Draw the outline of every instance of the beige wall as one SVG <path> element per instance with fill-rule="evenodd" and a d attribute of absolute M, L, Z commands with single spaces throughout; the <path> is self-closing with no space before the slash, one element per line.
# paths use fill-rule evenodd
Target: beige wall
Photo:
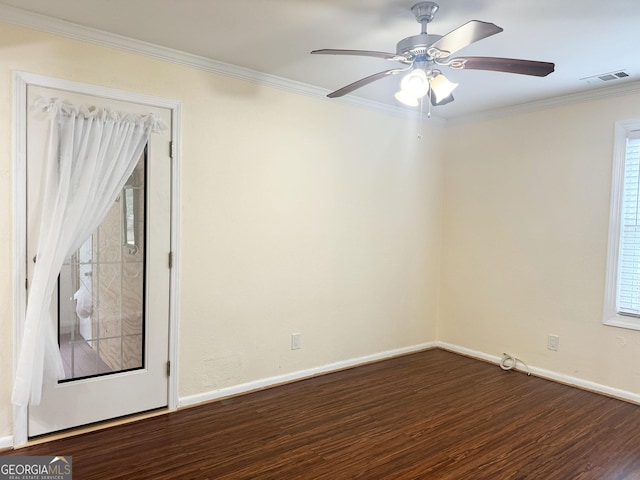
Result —
<path fill-rule="evenodd" d="M 0 438 L 11 435 L 12 313 L 12 156 L 12 71 L 19 70 L 182 100 L 183 124 L 179 396 L 183 397 L 436 339 L 491 355 L 510 352 L 533 366 L 640 394 L 640 333 L 601 325 L 609 204 L 613 127 L 616 120 L 640 117 L 640 95 L 629 95 L 445 128 L 428 123 L 423 141 L 416 141 L 417 122 L 300 95 L 4 24 L 0 34 L 0 260 L 5 267 L 0 283 L 0 379 Z M 546 350 L 547 334 L 560 335 L 559 352 Z M 290 351 L 290 334 L 302 333 L 302 350 Z"/>
<path fill-rule="evenodd" d="M 0 407 L 0 438 L 11 435 L 12 305 L 13 178 L 12 173 L 12 71 L 18 70 L 171 98 L 183 101 L 183 124 L 179 396 L 187 396 L 245 382 L 435 340 L 440 252 L 442 161 L 441 128 L 429 123 L 423 141 L 416 141 L 417 122 L 269 88 L 176 65 L 4 24 L 0 32 L 0 254 L 4 274 L 0 276 Z M 302 333 L 302 350 L 290 351 L 290 334 Z"/>
<path fill-rule="evenodd" d="M 628 95 L 449 128 L 446 158 L 441 298 L 439 340 L 496 356 L 508 352 L 536 367 L 640 394 L 640 332 L 602 325 L 614 122 L 640 116 L 640 95 Z M 547 334 L 560 335 L 559 351 L 554 352 L 547 349 Z"/>

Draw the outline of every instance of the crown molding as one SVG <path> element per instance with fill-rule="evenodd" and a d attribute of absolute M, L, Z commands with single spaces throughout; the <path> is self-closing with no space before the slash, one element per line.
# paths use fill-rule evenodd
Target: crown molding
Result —
<path fill-rule="evenodd" d="M 302 95 L 313 98 L 325 100 L 329 90 L 200 56 L 65 21 L 6 5 L 0 5 L 0 21 L 118 50 L 140 55 L 192 68 Z M 453 126 L 537 111 L 557 107 L 603 99 L 640 92 L 640 80 L 613 86 L 605 86 L 582 92 L 495 109 L 447 119 L 433 115 L 429 117 L 414 110 L 365 99 L 354 95 L 331 99 L 333 103 L 371 110 L 406 119 L 418 119 L 441 126 Z"/>
<path fill-rule="evenodd" d="M 640 81 L 634 81 L 612 86 L 605 86 L 582 92 L 567 94 L 550 98 L 481 112 L 449 119 L 445 122 L 447 127 L 500 118 L 515 115 L 527 113 L 580 103 L 585 103 L 615 97 L 640 93 Z"/>
<path fill-rule="evenodd" d="M 102 46 L 169 62 L 207 72 L 234 78 L 314 98 L 326 100 L 326 95 L 331 91 L 314 86 L 196 55 L 92 28 L 6 5 L 0 5 L 0 21 Z M 353 96 L 348 96 L 330 100 L 332 102 L 372 110 L 402 118 L 420 118 L 420 114 L 415 111 Z M 446 124 L 444 119 L 433 116 L 428 121 L 440 125 Z M 427 120 L 427 115 L 423 114 L 423 120 Z"/>

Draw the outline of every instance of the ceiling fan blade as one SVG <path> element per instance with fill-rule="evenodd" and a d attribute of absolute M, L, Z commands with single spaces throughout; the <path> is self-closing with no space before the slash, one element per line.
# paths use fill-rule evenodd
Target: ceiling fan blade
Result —
<path fill-rule="evenodd" d="M 331 98 L 340 97 L 352 92 L 353 91 L 364 86 L 382 78 L 389 75 L 394 75 L 398 73 L 404 72 L 408 69 L 402 68 L 404 69 L 392 69 L 377 73 L 361 79 L 346 86 L 340 89 L 328 94 L 327 97 Z"/>
<path fill-rule="evenodd" d="M 309 53 L 314 54 L 344 55 L 358 56 L 362 56 L 380 58 L 388 60 L 397 61 L 408 62 L 409 60 L 404 56 L 393 53 L 376 51 L 362 50 L 329 49 L 320 49 L 318 50 L 314 50 Z"/>
<path fill-rule="evenodd" d="M 493 57 L 457 57 L 448 61 L 453 68 L 484 70 L 495 71 L 510 73 L 543 77 L 548 75 L 554 71 L 555 67 L 554 63 L 546 62 L 517 59 Z M 459 62 L 463 65 L 460 67 L 456 66 Z"/>
<path fill-rule="evenodd" d="M 503 29 L 492 23 L 475 20 L 472 20 L 454 30 L 448 33 L 434 43 L 430 48 L 434 48 L 442 52 L 442 57 L 446 57 L 455 52 L 473 43 L 503 31 Z"/>

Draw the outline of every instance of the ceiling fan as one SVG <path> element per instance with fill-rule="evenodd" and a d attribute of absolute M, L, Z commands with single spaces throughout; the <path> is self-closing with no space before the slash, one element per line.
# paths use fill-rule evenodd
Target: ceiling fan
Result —
<path fill-rule="evenodd" d="M 454 100 L 452 92 L 459 85 L 450 81 L 444 76 L 439 68 L 485 70 L 543 77 L 554 71 L 554 64 L 547 62 L 495 57 L 450 57 L 456 52 L 473 43 L 503 31 L 503 29 L 494 24 L 477 20 L 471 20 L 443 36 L 427 33 L 427 26 L 432 20 L 440 5 L 430 1 L 423 1 L 415 4 L 411 9 L 417 21 L 422 26 L 420 34 L 404 38 L 397 43 L 396 53 L 362 50 L 326 49 L 314 50 L 310 54 L 347 55 L 373 57 L 389 60 L 403 64 L 400 68 L 394 68 L 368 76 L 328 94 L 330 98 L 340 97 L 382 78 L 393 75 L 408 72 L 401 82 L 401 90 L 395 94 L 396 99 L 409 106 L 417 106 L 422 98 L 428 94 L 431 104 L 435 106 L 447 104 Z"/>

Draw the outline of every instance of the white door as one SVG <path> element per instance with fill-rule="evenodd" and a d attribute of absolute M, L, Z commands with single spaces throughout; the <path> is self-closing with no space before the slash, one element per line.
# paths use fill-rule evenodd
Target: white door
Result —
<path fill-rule="evenodd" d="M 156 113 L 169 129 L 151 135 L 147 150 L 103 223 L 81 248 L 67 259 L 60 275 L 57 300 L 57 330 L 67 378 L 51 388 L 43 388 L 41 405 L 29 407 L 28 432 L 29 437 L 168 406 L 169 313 L 171 218 L 171 109 L 161 108 L 28 85 L 27 90 L 27 105 L 31 107 L 38 97 L 62 99 L 76 105 L 106 107 L 114 110 L 141 114 Z M 33 242 L 38 226 L 36 221 L 49 122 L 44 116 L 30 108 L 27 117 L 27 273 L 31 277 L 35 253 Z"/>

